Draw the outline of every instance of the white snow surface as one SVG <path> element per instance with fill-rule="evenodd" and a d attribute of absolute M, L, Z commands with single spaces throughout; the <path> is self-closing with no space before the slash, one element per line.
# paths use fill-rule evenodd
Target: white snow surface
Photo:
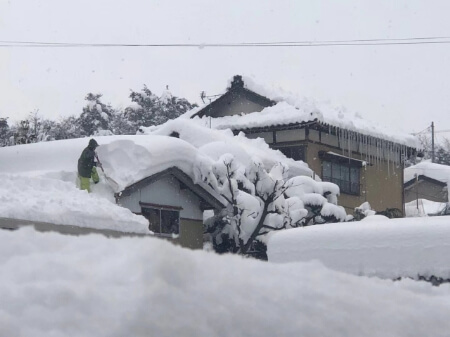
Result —
<path fill-rule="evenodd" d="M 98 229 L 105 229 L 123 232 L 152 234 L 148 229 L 148 221 L 141 216 L 135 215 L 127 209 L 118 206 L 112 201 L 107 199 L 100 193 L 89 193 L 79 190 L 73 183 L 42 177 L 31 177 L 15 175 L 0 174 L 1 183 L 0 188 L 0 217 L 34 221 Z M 101 192 L 101 186 L 96 186 L 94 191 Z"/>
<path fill-rule="evenodd" d="M 316 100 L 285 91 L 279 88 L 268 87 L 257 83 L 250 77 L 243 76 L 244 87 L 278 103 L 274 106 L 263 109 L 261 112 L 217 118 L 193 118 L 198 122 L 216 128 L 222 129 L 226 128 L 237 129 L 242 129 L 273 126 L 307 122 L 317 119 L 318 121 L 328 125 L 351 131 L 358 132 L 364 135 L 375 137 L 411 147 L 420 148 L 420 143 L 416 137 L 396 129 L 382 125 L 363 119 L 359 113 L 352 113 L 347 111 L 345 107 L 331 104 L 330 102 L 320 102 Z M 189 112 L 186 114 L 190 117 L 194 114 Z"/>
<path fill-rule="evenodd" d="M 447 204 L 446 203 L 430 201 L 431 200 L 423 199 L 419 198 L 418 200 L 414 200 L 405 204 L 405 211 L 406 217 L 422 217 L 427 216 L 430 214 L 436 214 L 444 210 Z"/>
<path fill-rule="evenodd" d="M 152 237 L 111 239 L 98 235 L 76 237 L 50 233 L 39 233 L 30 228 L 24 228 L 17 231 L 0 231 L 0 323 L 2 336 L 32 337 L 87 336 L 212 336 L 332 336 L 337 337 L 360 336 L 370 337 L 401 336 L 448 336 L 450 325 L 448 318 L 450 307 L 450 286 L 433 287 L 425 282 L 402 281 L 398 282 L 353 276 L 329 270 L 318 263 L 273 264 L 232 256 L 218 256 L 214 254 L 183 249 Z"/>
<path fill-rule="evenodd" d="M 366 221 L 357 222 L 330 224 L 293 229 L 272 233 L 268 241 L 268 253 L 269 261 L 282 263 L 317 260 L 321 261 L 324 265 L 332 269 L 356 275 L 374 276 L 390 279 L 401 277 L 417 278 L 418 275 L 429 277 L 433 275 L 445 279 L 450 279 L 450 267 L 448 263 L 448 257 L 450 253 L 450 217 L 388 219 L 375 216 L 368 216 Z"/>
<path fill-rule="evenodd" d="M 413 179 L 415 179 L 415 175 L 422 175 L 448 184 L 450 180 L 450 166 L 433 163 L 425 161 L 404 169 L 404 181 L 405 183 Z"/>

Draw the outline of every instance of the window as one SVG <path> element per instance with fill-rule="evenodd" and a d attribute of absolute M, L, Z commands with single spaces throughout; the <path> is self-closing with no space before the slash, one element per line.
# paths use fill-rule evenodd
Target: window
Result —
<path fill-rule="evenodd" d="M 340 187 L 340 191 L 343 193 L 358 195 L 360 194 L 360 168 L 339 163 L 332 162 L 328 161 L 323 161 L 322 166 L 322 180 L 332 182 L 336 184 Z"/>
<path fill-rule="evenodd" d="M 285 146 L 287 147 L 283 147 L 275 148 L 281 151 L 286 157 L 291 158 L 295 160 L 300 160 L 305 161 L 305 146 Z"/>
<path fill-rule="evenodd" d="M 155 233 L 166 234 L 179 234 L 179 210 L 172 210 L 156 208 L 142 207 L 142 215 L 149 220 L 149 229 Z"/>

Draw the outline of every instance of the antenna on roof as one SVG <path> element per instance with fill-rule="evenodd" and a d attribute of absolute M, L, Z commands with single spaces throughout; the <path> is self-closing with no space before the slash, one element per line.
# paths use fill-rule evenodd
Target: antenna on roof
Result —
<path fill-rule="evenodd" d="M 206 98 L 206 94 L 205 91 L 202 91 L 200 94 L 200 96 L 202 100 L 203 103 L 205 103 L 204 98 Z"/>

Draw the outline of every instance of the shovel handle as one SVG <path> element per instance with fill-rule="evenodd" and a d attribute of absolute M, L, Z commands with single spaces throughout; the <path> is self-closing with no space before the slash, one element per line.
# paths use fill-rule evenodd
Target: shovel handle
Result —
<path fill-rule="evenodd" d="M 102 171 L 104 172 L 103 166 L 102 165 L 98 157 L 97 153 L 95 153 L 95 157 L 97 160 L 97 162 Z"/>

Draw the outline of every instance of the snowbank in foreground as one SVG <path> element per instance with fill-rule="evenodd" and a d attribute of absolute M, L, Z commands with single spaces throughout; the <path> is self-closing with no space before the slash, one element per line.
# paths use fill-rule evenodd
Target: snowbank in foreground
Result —
<path fill-rule="evenodd" d="M 363 278 L 331 271 L 316 263 L 280 265 L 239 258 L 235 256 L 220 256 L 199 251 L 186 250 L 154 238 L 135 238 L 109 239 L 96 235 L 77 237 L 60 235 L 55 233 L 37 233 L 28 227 L 15 232 L 0 231 L 0 325 L 3 336 L 97 336 L 294 336 L 383 336 L 447 336 L 449 328 L 450 286 L 435 288 L 421 282 L 395 282 Z"/>
<path fill-rule="evenodd" d="M 99 229 L 105 229 L 135 233 L 151 233 L 148 229 L 148 222 L 144 217 L 133 214 L 130 210 L 115 205 L 114 200 L 109 200 L 102 196 L 108 191 L 102 191 L 103 186 L 92 186 L 96 193 L 89 194 L 85 191 L 79 190 L 73 183 L 47 178 L 0 174 L 0 217 L 34 221 Z"/>
<path fill-rule="evenodd" d="M 331 269 L 358 275 L 375 276 L 392 279 L 400 277 L 410 277 L 415 278 L 419 275 L 426 277 L 433 276 L 450 279 L 450 267 L 448 261 L 450 254 L 450 217 L 433 217 L 431 218 L 411 218 L 322 225 L 288 230 L 275 233 L 270 237 L 268 245 L 268 256 L 270 262 L 285 262 L 318 260 Z"/>

